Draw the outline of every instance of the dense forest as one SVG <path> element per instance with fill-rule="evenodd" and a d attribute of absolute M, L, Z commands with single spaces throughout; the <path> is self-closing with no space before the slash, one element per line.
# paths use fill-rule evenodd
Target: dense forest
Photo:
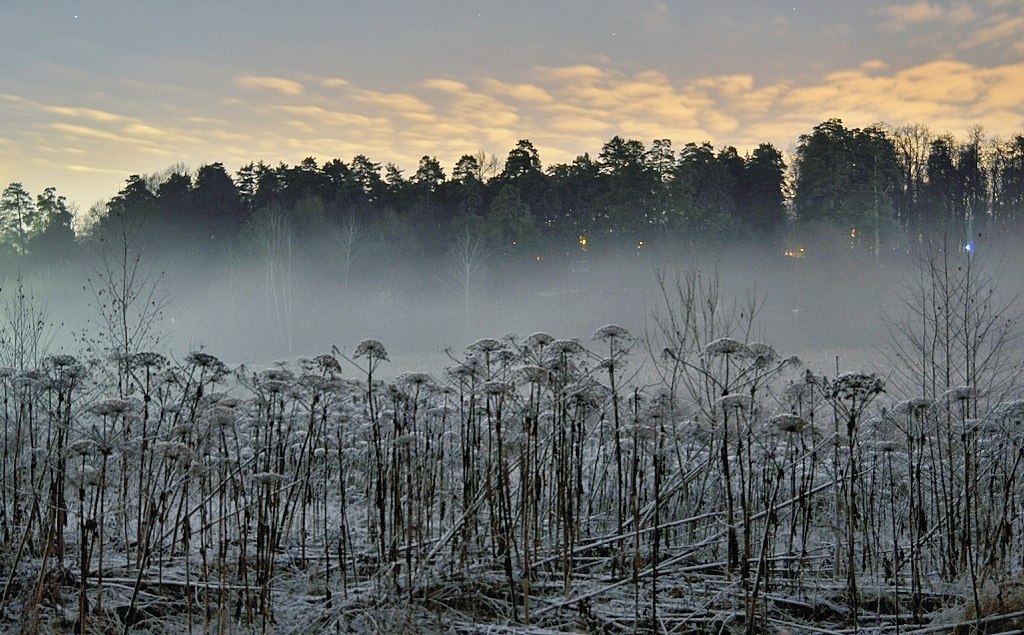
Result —
<path fill-rule="evenodd" d="M 141 228 L 142 239 L 171 257 L 198 253 L 229 253 L 245 246 L 284 242 L 315 262 L 329 261 L 347 276 L 356 250 L 424 257 L 464 236 L 471 236 L 495 253 L 509 256 L 564 252 L 585 238 L 592 244 L 635 246 L 668 236 L 700 241 L 776 237 L 797 241 L 805 227 L 828 227 L 856 239 L 866 252 L 875 252 L 937 229 L 953 234 L 1016 231 L 1024 217 L 1024 134 L 1005 140 L 988 139 L 978 127 L 962 138 L 932 133 L 925 125 L 849 127 L 831 118 L 798 139 L 788 166 L 781 150 L 766 142 L 743 156 L 732 146 L 716 149 L 709 143 L 688 143 L 677 150 L 668 138 L 646 143 L 616 136 L 603 145 L 596 158 L 584 153 L 571 162 L 545 165 L 530 140 L 520 140 L 503 161 L 484 152 L 462 155 L 448 174 L 435 157 L 423 156 L 414 174 L 359 154 L 349 161 L 306 159 L 296 165 L 249 163 L 232 175 L 221 162 L 204 165 L 193 171 L 179 164 L 156 175 L 131 175 L 117 195 L 80 213 L 52 186 L 34 197 L 17 181 L 5 187 L 0 205 L 0 231 L 5 258 L 28 259 L 47 263 L 66 258 L 77 246 L 127 220 Z"/>

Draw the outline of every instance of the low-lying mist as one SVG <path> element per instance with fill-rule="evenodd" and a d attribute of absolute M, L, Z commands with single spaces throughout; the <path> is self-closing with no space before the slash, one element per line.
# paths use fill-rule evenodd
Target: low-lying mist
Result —
<path fill-rule="evenodd" d="M 607 323 L 619 324 L 641 338 L 665 300 L 659 279 L 670 287 L 689 271 L 699 271 L 704 284 L 718 283 L 726 304 L 757 298 L 759 331 L 741 336 L 768 342 L 785 355 L 796 354 L 818 371 L 833 371 L 837 355 L 844 366 L 868 367 L 885 361 L 880 351 L 887 342 L 885 319 L 901 312 L 900 292 L 916 273 L 915 256 L 904 250 L 883 252 L 877 259 L 865 245 L 806 241 L 808 246 L 797 258 L 784 256 L 786 245 L 695 246 L 651 243 L 623 252 L 593 248 L 543 256 L 478 254 L 470 267 L 451 250 L 432 258 L 405 258 L 399 253 L 357 261 L 347 278 L 331 264 L 303 262 L 298 256 L 272 263 L 249 259 L 143 255 L 139 269 L 167 300 L 155 325 L 164 351 L 180 356 L 201 348 L 231 363 L 244 363 L 257 367 L 327 352 L 334 344 L 345 354 L 366 337 L 385 343 L 392 362 L 384 367 L 385 376 L 413 369 L 436 373 L 450 362 L 444 350 L 460 351 L 478 338 L 545 331 L 557 337 L 589 340 L 594 330 Z M 81 265 L 26 274 L 25 289 L 44 302 L 55 330 L 52 348 L 81 353 L 81 334 L 99 329 L 97 300 L 86 279 L 95 280 L 96 259 L 86 254 Z M 1006 257 L 1013 250 L 990 244 L 984 260 L 1002 262 L 999 285 L 1021 279 Z M 13 277 L 9 271 L 4 291 L 13 290 Z"/>

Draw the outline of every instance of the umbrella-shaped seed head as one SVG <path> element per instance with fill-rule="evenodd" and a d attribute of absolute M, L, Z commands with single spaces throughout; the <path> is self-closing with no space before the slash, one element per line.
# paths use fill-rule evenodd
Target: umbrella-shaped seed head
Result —
<path fill-rule="evenodd" d="M 739 341 L 731 338 L 724 337 L 715 340 L 706 345 L 704 351 L 707 356 L 726 356 L 745 353 L 747 348 L 746 345 Z"/>
<path fill-rule="evenodd" d="M 382 343 L 373 339 L 365 339 L 356 347 L 354 355 L 357 358 L 365 356 L 380 360 L 389 361 L 386 351 Z"/>

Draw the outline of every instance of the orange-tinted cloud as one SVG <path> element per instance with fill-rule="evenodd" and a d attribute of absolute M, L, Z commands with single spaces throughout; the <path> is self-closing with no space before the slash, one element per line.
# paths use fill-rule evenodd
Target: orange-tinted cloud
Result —
<path fill-rule="evenodd" d="M 879 13 L 886 17 L 887 21 L 883 23 L 882 28 L 891 31 L 903 31 L 910 25 L 939 20 L 944 14 L 944 9 L 939 5 L 922 0 L 913 3 L 888 5 L 880 9 Z"/>
<path fill-rule="evenodd" d="M 60 106 L 47 106 L 45 109 L 49 112 L 71 118 L 86 119 L 102 122 L 114 122 L 125 121 L 127 118 L 121 115 L 100 110 L 88 108 Z"/>
<path fill-rule="evenodd" d="M 1019 51 L 1024 50 L 1021 46 L 1024 36 L 1024 15 L 1013 16 L 1002 14 L 990 20 L 984 25 L 970 32 L 964 43 L 964 47 L 969 48 L 1010 40 L 1014 41 L 1014 48 Z"/>
<path fill-rule="evenodd" d="M 291 96 L 302 95 L 305 91 L 303 85 L 298 82 L 284 78 L 268 76 L 253 76 L 249 75 L 240 77 L 236 79 L 236 85 L 244 89 L 261 90 L 267 90 L 284 95 Z"/>
<path fill-rule="evenodd" d="M 936 22 L 954 26 L 967 24 L 975 20 L 978 16 L 969 4 L 962 2 L 956 3 L 949 7 L 936 3 L 920 0 L 907 4 L 895 4 L 884 6 L 876 12 L 886 19 L 881 25 L 882 30 L 894 32 L 902 32 L 913 26 Z"/>

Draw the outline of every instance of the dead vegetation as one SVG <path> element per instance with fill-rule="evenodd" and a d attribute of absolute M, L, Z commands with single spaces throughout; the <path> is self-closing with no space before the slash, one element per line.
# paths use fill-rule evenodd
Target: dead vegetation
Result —
<path fill-rule="evenodd" d="M 20 632 L 594 632 L 992 632 L 1019 627 L 1022 601 L 1021 426 L 1024 408 L 1003 383 L 998 391 L 972 382 L 897 401 L 881 376 L 859 372 L 820 376 L 753 339 L 758 299 L 754 294 L 733 305 L 719 298 L 716 279 L 694 272 L 661 282 L 665 301 L 642 338 L 608 324 L 586 344 L 542 334 L 476 341 L 439 378 L 415 372 L 380 381 L 388 355 L 382 343 L 365 339 L 348 358 L 342 350 L 265 369 L 231 368 L 203 350 L 176 361 L 150 350 L 98 360 L 49 355 L 28 368 L 0 369 L 4 425 L 0 511 L 0 625 Z"/>

